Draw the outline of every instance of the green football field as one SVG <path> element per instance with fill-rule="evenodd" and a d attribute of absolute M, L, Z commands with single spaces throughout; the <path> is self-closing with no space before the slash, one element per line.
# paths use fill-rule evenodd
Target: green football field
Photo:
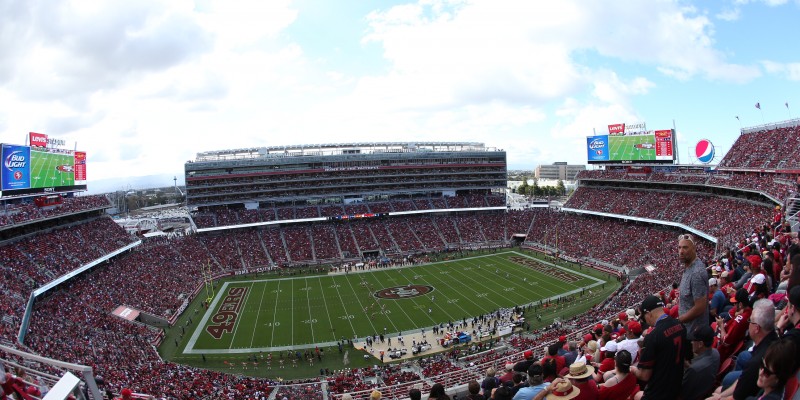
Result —
<path fill-rule="evenodd" d="M 425 265 L 331 275 L 262 279 L 230 280 L 220 285 L 210 306 L 190 333 L 189 339 L 179 352 L 185 354 L 238 354 L 332 345 L 343 337 L 350 338 L 383 333 L 393 335 L 475 316 L 502 308 L 528 304 L 574 294 L 581 295 L 583 290 L 603 285 L 605 281 L 588 274 L 554 265 L 514 251 L 471 257 Z"/>
<path fill-rule="evenodd" d="M 655 140 L 654 134 L 648 135 L 622 136 L 609 136 L 609 143 L 610 161 L 616 161 L 630 160 L 635 161 L 652 161 L 656 159 Z M 643 145 L 644 148 L 640 148 L 636 145 Z"/>
<path fill-rule="evenodd" d="M 50 153 L 31 150 L 31 188 L 44 188 L 60 186 L 70 186 L 74 185 L 74 155 Z M 66 171 L 59 170 L 58 166 L 69 166 L 62 168 Z"/>

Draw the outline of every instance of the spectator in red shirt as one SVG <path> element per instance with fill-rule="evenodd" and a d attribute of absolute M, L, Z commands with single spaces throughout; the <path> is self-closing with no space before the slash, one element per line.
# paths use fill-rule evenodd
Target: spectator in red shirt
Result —
<path fill-rule="evenodd" d="M 748 328 L 749 321 L 752 311 L 747 291 L 744 289 L 739 289 L 731 300 L 734 306 L 732 318 L 726 322 L 719 316 L 716 320 L 718 335 L 716 346 L 720 354 L 720 358 L 721 362 L 731 356 L 738 346 L 743 341 Z"/>
<path fill-rule="evenodd" d="M 562 347 L 557 343 L 548 346 L 548 354 L 540 361 L 543 366 L 548 359 L 554 359 L 556 364 L 556 373 L 560 375 L 562 370 L 566 367 L 566 359 L 562 356 L 558 355 L 558 350 Z"/>

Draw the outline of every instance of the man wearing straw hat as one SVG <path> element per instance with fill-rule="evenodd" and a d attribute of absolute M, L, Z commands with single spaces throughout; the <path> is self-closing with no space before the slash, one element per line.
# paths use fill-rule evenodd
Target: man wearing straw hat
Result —
<path fill-rule="evenodd" d="M 574 399 L 580 395 L 581 391 L 579 388 L 574 386 L 569 380 L 562 378 L 557 378 L 541 392 L 536 395 L 532 400 L 563 400 Z"/>
<path fill-rule="evenodd" d="M 563 377 L 567 378 L 573 386 L 579 389 L 580 395 L 575 398 L 578 400 L 594 400 L 598 398 L 599 390 L 596 382 L 590 378 L 594 372 L 593 366 L 589 366 L 582 362 L 577 362 L 570 365 L 568 374 Z"/>

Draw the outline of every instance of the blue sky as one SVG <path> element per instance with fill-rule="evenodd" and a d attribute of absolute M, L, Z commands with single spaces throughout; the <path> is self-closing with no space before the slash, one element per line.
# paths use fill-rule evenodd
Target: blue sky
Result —
<path fill-rule="evenodd" d="M 385 2 L 300 0 L 236 1 L 199 0 L 98 2 L 33 0 L 0 2 L 0 142 L 23 143 L 27 132 L 34 131 L 61 138 L 88 152 L 88 180 L 159 174 L 182 175 L 184 162 L 200 151 L 288 144 L 388 141 L 476 141 L 507 150 L 510 169 L 533 169 L 537 164 L 559 161 L 581 164 L 586 162 L 585 137 L 614 123 L 646 122 L 649 129 L 677 128 L 682 161 L 697 140 L 708 137 L 722 154 L 734 143 L 739 128 L 800 117 L 800 54 L 795 43 L 800 36 L 800 1 L 794 0 L 688 2 L 684 1 L 599 1 L 563 0 L 558 2 L 430 0 Z"/>

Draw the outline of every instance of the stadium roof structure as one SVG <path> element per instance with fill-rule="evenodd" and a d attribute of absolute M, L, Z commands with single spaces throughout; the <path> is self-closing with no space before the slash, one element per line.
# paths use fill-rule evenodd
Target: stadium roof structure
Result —
<path fill-rule="evenodd" d="M 366 154 L 418 152 L 501 151 L 493 147 L 486 147 L 484 143 L 476 142 L 355 142 L 351 143 L 308 144 L 258 147 L 224 150 L 207 151 L 197 153 L 195 162 L 258 158 L 335 155 L 344 154 Z"/>
<path fill-rule="evenodd" d="M 784 120 L 786 121 L 773 122 L 765 124 L 748 127 L 741 128 L 740 133 L 744 134 L 763 131 L 787 127 L 795 127 L 800 126 L 800 118 L 794 118 L 796 119 Z"/>

